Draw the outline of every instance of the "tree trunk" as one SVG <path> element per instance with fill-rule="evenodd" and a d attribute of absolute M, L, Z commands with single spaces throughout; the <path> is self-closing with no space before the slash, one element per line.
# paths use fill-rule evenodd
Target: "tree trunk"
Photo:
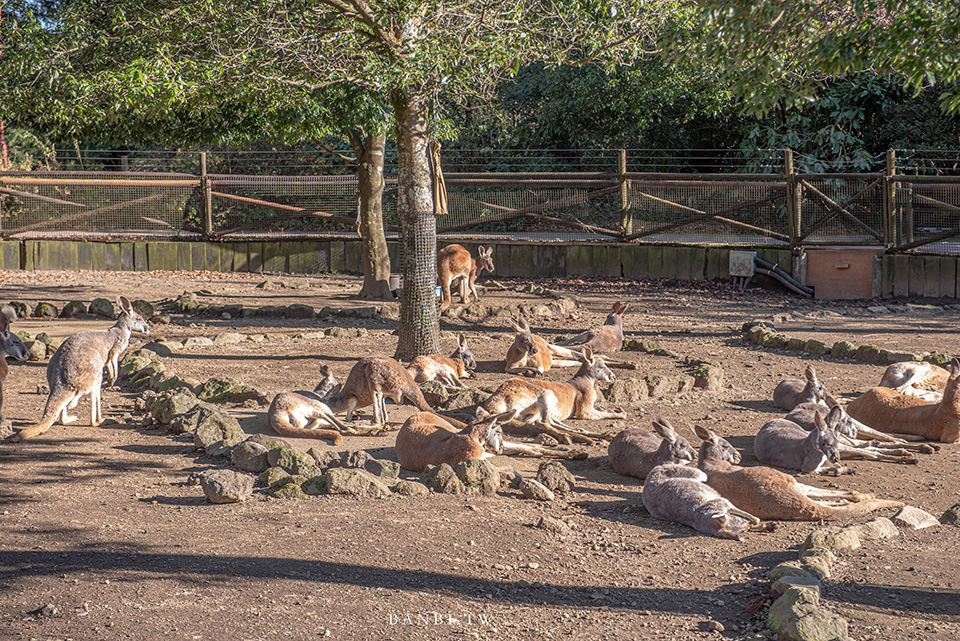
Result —
<path fill-rule="evenodd" d="M 360 198 L 359 229 L 363 244 L 363 268 L 364 278 L 359 297 L 366 299 L 392 300 L 393 296 L 389 286 L 389 277 L 391 268 L 384 230 L 382 210 L 382 196 L 384 188 L 384 158 L 386 134 L 382 129 L 369 134 L 357 130 L 351 131 L 349 137 L 357 159 L 358 175 L 358 185 Z"/>
<path fill-rule="evenodd" d="M 398 184 L 397 207 L 401 235 L 400 262 L 403 284 L 400 306 L 399 337 L 396 358 L 407 361 L 415 356 L 439 353 L 439 318 L 436 299 L 436 222 L 434 217 L 430 170 L 428 162 L 426 129 L 428 114 L 428 103 L 423 97 L 409 90 L 395 89 L 390 93 L 395 115 L 398 158 Z"/>

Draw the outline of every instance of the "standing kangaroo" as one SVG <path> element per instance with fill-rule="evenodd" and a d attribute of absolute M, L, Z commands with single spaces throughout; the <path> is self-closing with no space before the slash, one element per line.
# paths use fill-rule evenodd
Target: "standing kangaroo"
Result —
<path fill-rule="evenodd" d="M 791 377 L 782 380 L 774 390 L 773 401 L 776 407 L 789 411 L 801 403 L 822 401 L 831 407 L 838 405 L 836 399 L 827 391 L 825 386 L 817 379 L 816 372 L 812 365 L 808 365 L 805 371 L 805 380 Z"/>
<path fill-rule="evenodd" d="M 557 345 L 564 346 L 574 345 L 591 348 L 595 353 L 606 354 L 613 353 L 621 350 L 623 343 L 623 316 L 628 306 L 620 301 L 613 305 L 611 313 L 607 317 L 604 325 L 592 328 L 573 337 L 552 346 L 556 354 L 563 356 L 572 357 L 562 351 L 557 349 Z"/>
<path fill-rule="evenodd" d="M 326 402 L 334 413 L 346 412 L 347 422 L 351 422 L 354 410 L 373 404 L 374 427 L 386 428 L 388 419 L 384 398 L 391 398 L 399 406 L 405 399 L 422 411 L 432 411 L 419 388 L 405 368 L 396 360 L 390 357 L 374 356 L 360 359 L 353 367 L 341 389 L 330 396 Z"/>
<path fill-rule="evenodd" d="M 626 418 L 623 412 L 604 412 L 594 408 L 597 398 L 596 381 L 611 382 L 615 377 L 599 356 L 595 356 L 588 347 L 583 353 L 581 366 L 572 379 L 565 383 L 539 380 L 535 381 L 518 378 L 512 378 L 505 382 L 484 402 L 482 407 L 489 413 L 500 414 L 514 409 L 518 411 L 517 422 L 521 425 L 539 424 L 537 432 L 546 432 L 566 443 L 571 436 L 587 441 L 603 435 L 573 428 L 562 422 L 569 418 L 593 420 Z"/>
<path fill-rule="evenodd" d="M 451 285 L 459 280 L 461 300 L 462 304 L 467 304 L 469 299 L 469 293 L 473 293 L 474 299 L 479 300 L 475 282 L 480 273 L 485 270 L 493 272 L 494 266 L 492 255 L 493 247 L 485 249 L 482 245 L 478 249 L 478 256 L 474 260 L 470 255 L 469 251 L 459 244 L 450 244 L 437 252 L 437 273 L 441 288 L 441 310 L 448 308 L 452 303 Z"/>
<path fill-rule="evenodd" d="M 102 421 L 100 397 L 104 366 L 107 368 L 110 385 L 117 379 L 119 355 L 128 347 L 131 332 L 150 333 L 146 321 L 135 311 L 127 298 L 122 296 L 119 300 L 120 315 L 114 326 L 109 329 L 84 331 L 68 337 L 53 354 L 47 366 L 47 379 L 50 390 L 43 417 L 38 424 L 23 429 L 13 437 L 13 441 L 20 441 L 40 435 L 49 429 L 59 417 L 64 425 L 77 421 L 66 412 L 75 407 L 83 396 L 89 394 L 91 398 L 91 426 L 99 426 Z"/>
<path fill-rule="evenodd" d="M 16 312 L 12 307 L 5 305 L 0 309 L 0 419 L 2 419 L 3 381 L 7 376 L 9 369 L 6 360 L 7 356 L 23 361 L 27 359 L 29 354 L 28 350 L 19 337 L 10 330 L 10 323 L 16 319 Z"/>
<path fill-rule="evenodd" d="M 467 345 L 464 333 L 459 333 L 457 337 L 458 343 L 457 349 L 449 358 L 438 355 L 422 355 L 415 357 L 407 368 L 408 372 L 417 384 L 438 379 L 443 386 L 453 387 L 463 387 L 459 379 L 470 377 L 476 368 L 476 364 L 473 353 Z"/>
<path fill-rule="evenodd" d="M 862 516 L 879 509 L 891 507 L 902 507 L 903 503 L 877 499 L 854 491 L 822 489 L 797 482 L 792 476 L 766 466 L 742 467 L 736 464 L 740 461 L 739 453 L 725 440 L 709 430 L 696 425 L 695 432 L 703 440 L 699 452 L 698 466 L 707 476 L 707 483 L 737 507 L 764 520 L 838 520 Z M 851 505 L 833 506 L 829 502 L 856 502 Z"/>
<path fill-rule="evenodd" d="M 885 387 L 873 387 L 847 405 L 846 410 L 855 419 L 877 430 L 914 440 L 919 439 L 953 443 L 960 439 L 960 361 L 953 359 L 942 399 L 939 403 L 931 403 L 915 397 L 904 395 Z"/>
<path fill-rule="evenodd" d="M 626 429 L 617 434 L 610 442 L 608 448 L 608 461 L 610 466 L 616 473 L 637 478 L 643 480 L 655 466 L 667 463 L 687 464 L 694 460 L 696 453 L 685 437 L 678 434 L 665 419 L 659 418 L 653 422 L 655 433 L 636 427 Z"/>

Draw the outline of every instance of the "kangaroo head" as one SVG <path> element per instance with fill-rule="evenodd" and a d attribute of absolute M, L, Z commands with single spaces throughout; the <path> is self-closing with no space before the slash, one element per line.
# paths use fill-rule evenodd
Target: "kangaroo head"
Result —
<path fill-rule="evenodd" d="M 332 371 L 325 363 L 319 361 L 318 368 L 321 375 L 321 380 L 314 389 L 314 393 L 318 395 L 322 398 L 332 393 L 337 388 L 339 384 Z"/>
<path fill-rule="evenodd" d="M 960 394 L 960 360 L 954 358 L 951 362 L 949 371 L 950 373 L 946 386 L 944 390 L 942 403 L 949 404 L 957 403 L 957 399 Z"/>
<path fill-rule="evenodd" d="M 132 331 L 149 334 L 149 327 L 145 319 L 133 309 L 132 305 L 128 299 L 124 296 L 120 296 L 118 302 L 121 312 L 118 320 L 118 324 L 122 321 L 130 331 Z"/>
<path fill-rule="evenodd" d="M 463 333 L 459 333 L 457 337 L 458 343 L 458 347 L 451 358 L 456 359 L 460 359 L 464 364 L 465 369 L 468 371 L 474 371 L 476 368 L 475 356 L 467 345 L 465 337 Z"/>
<path fill-rule="evenodd" d="M 842 409 L 837 406 L 831 410 L 826 419 L 819 413 L 815 413 L 815 428 L 812 432 L 809 438 L 813 439 L 816 448 L 830 463 L 839 464 L 840 460 L 840 447 L 838 434 L 834 426 L 839 422 Z"/>
<path fill-rule="evenodd" d="M 654 421 L 653 426 L 656 433 L 663 439 L 658 449 L 658 454 L 663 455 L 678 463 L 685 464 L 693 461 L 696 454 L 687 439 L 677 433 L 666 419 L 659 418 Z"/>
<path fill-rule="evenodd" d="M 474 419 L 470 424 L 468 429 L 475 430 L 481 443 L 486 450 L 499 454 L 503 449 L 503 431 L 500 422 L 508 422 L 516 417 L 518 410 L 513 410 L 500 414 L 491 414 L 482 408 L 478 406 Z"/>
<path fill-rule="evenodd" d="M 628 305 L 617 301 L 613 306 L 611 313 L 607 317 L 604 324 L 607 325 L 619 327 L 622 329 L 623 323 L 623 315 L 627 309 Z"/>
<path fill-rule="evenodd" d="M 477 264 L 478 274 L 485 270 L 492 272 L 494 271 L 494 265 L 492 257 L 493 247 L 485 248 L 479 245 L 478 250 Z"/>
<path fill-rule="evenodd" d="M 598 356 L 594 355 L 591 348 L 585 347 L 582 351 L 582 356 L 583 364 L 578 372 L 578 376 L 586 375 L 590 378 L 603 382 L 612 382 L 615 378 L 613 373 L 602 359 Z"/>
<path fill-rule="evenodd" d="M 713 459 L 724 461 L 734 464 L 738 464 L 741 460 L 741 454 L 727 440 L 716 435 L 713 431 L 698 425 L 693 427 L 696 435 L 703 440 L 700 449 L 699 456 L 702 460 Z"/>
<path fill-rule="evenodd" d="M 855 420 L 841 408 L 838 406 L 831 409 L 831 415 L 834 410 L 839 410 L 839 418 L 834 426 L 834 428 L 838 434 L 852 438 L 856 437 L 859 431 L 856 424 Z"/>
<path fill-rule="evenodd" d="M 532 333 L 525 320 L 521 317 L 517 322 L 511 322 L 512 326 L 517 333 L 515 340 L 515 344 L 523 351 L 530 354 L 537 354 L 538 350 Z"/>
<path fill-rule="evenodd" d="M 0 311 L 0 357 L 5 356 L 9 356 L 18 360 L 22 361 L 28 358 L 29 353 L 26 347 L 19 337 L 10 330 L 10 324 L 11 320 L 16 320 L 16 312 L 12 307 L 4 306 Z"/>

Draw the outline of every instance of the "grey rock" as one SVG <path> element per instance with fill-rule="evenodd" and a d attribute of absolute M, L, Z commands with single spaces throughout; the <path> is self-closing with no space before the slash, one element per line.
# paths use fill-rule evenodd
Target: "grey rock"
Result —
<path fill-rule="evenodd" d="M 791 575 L 783 576 L 775 580 L 771 585 L 771 593 L 776 597 L 778 597 L 791 588 L 798 587 L 807 587 L 816 591 L 818 599 L 820 595 L 821 583 L 816 577 L 807 574 Z"/>
<path fill-rule="evenodd" d="M 915 507 L 909 505 L 902 508 L 892 519 L 896 525 L 914 530 L 924 529 L 930 527 L 939 526 L 940 522 L 931 514 Z"/>
<path fill-rule="evenodd" d="M 179 389 L 174 391 L 170 391 L 156 397 L 149 406 L 151 414 L 156 421 L 165 425 L 169 425 L 177 415 L 185 414 L 198 405 L 200 401 L 192 392 L 183 389 Z"/>
<path fill-rule="evenodd" d="M 499 489 L 501 480 L 499 470 L 487 460 L 468 460 L 452 467 L 464 486 L 475 492 L 485 495 L 495 495 Z"/>
<path fill-rule="evenodd" d="M 59 310 L 55 305 L 45 302 L 39 302 L 33 311 L 33 317 L 50 319 L 55 318 L 59 315 Z"/>
<path fill-rule="evenodd" d="M 157 341 L 153 341 L 146 344 L 140 349 L 153 352 L 159 356 L 164 357 L 172 355 L 173 351 L 169 345 Z M 182 347 L 182 343 L 177 345 Z"/>
<path fill-rule="evenodd" d="M 437 492 L 442 493 L 461 495 L 469 493 L 466 488 L 451 466 L 445 463 L 438 466 L 427 466 L 421 474 L 419 481 Z"/>
<path fill-rule="evenodd" d="M 208 501 L 217 504 L 241 502 L 248 500 L 252 495 L 255 477 L 249 474 L 227 469 L 209 470 L 200 477 L 200 484 Z"/>
<path fill-rule="evenodd" d="M 60 312 L 60 317 L 65 318 L 71 318 L 86 313 L 87 307 L 85 303 L 81 301 L 71 301 L 66 304 Z"/>
<path fill-rule="evenodd" d="M 832 567 L 836 560 L 834 553 L 827 549 L 818 548 L 801 553 L 800 558 L 801 568 L 812 575 L 820 579 L 829 579 L 832 575 Z"/>
<path fill-rule="evenodd" d="M 428 487 L 422 483 L 410 480 L 399 480 L 392 488 L 394 494 L 410 497 L 415 497 L 429 495 L 430 491 Z"/>
<path fill-rule="evenodd" d="M 320 450 L 316 447 L 312 447 L 308 450 L 308 454 L 316 461 L 317 468 L 324 470 L 333 467 L 339 467 L 341 463 L 341 457 L 340 453 L 327 450 Z"/>
<path fill-rule="evenodd" d="M 382 498 L 390 495 L 391 491 L 386 483 L 362 469 L 350 468 L 329 468 L 320 476 L 309 479 L 303 486 L 303 490 L 308 494 L 346 495 L 364 498 Z"/>
<path fill-rule="evenodd" d="M 778 630 L 778 641 L 835 641 L 848 639 L 848 623 L 844 618 L 826 608 L 818 608 L 809 609 L 803 608 L 803 614 L 795 619 L 791 618 L 783 622 Z"/>
<path fill-rule="evenodd" d="M 24 343 L 28 351 L 27 361 L 42 361 L 46 356 L 47 350 L 47 346 L 43 343 L 37 340 Z"/>
<path fill-rule="evenodd" d="M 553 501 L 556 497 L 552 491 L 539 482 L 533 479 L 525 479 L 519 482 L 519 488 L 525 498 L 540 501 Z"/>
<path fill-rule="evenodd" d="M 210 456 L 223 456 L 228 455 L 233 447 L 246 439 L 246 435 L 240 427 L 236 419 L 222 410 L 202 407 L 199 412 L 196 431 L 194 433 L 194 443 L 196 447 L 201 448 Z"/>
<path fill-rule="evenodd" d="M 394 461 L 378 459 L 373 459 L 364 463 L 364 469 L 371 474 L 378 477 L 386 482 L 390 483 L 398 479 L 400 471 L 400 466 L 398 462 Z"/>
<path fill-rule="evenodd" d="M 9 419 L 2 419 L 0 422 L 0 441 L 9 437 L 14 433 L 14 429 L 12 423 Z"/>
<path fill-rule="evenodd" d="M 549 531 L 559 535 L 563 535 L 569 533 L 571 530 L 569 526 L 562 520 L 549 516 L 544 515 L 540 517 L 535 526 L 535 527 Z"/>
<path fill-rule="evenodd" d="M 89 313 L 111 320 L 115 319 L 117 315 L 114 306 L 113 302 L 105 298 L 95 298 L 90 304 L 89 309 Z"/>
<path fill-rule="evenodd" d="M 828 550 L 835 553 L 856 550 L 861 546 L 860 535 L 855 528 L 823 528 L 813 531 L 801 546 L 801 553 L 816 548 Z"/>
<path fill-rule="evenodd" d="M 226 345 L 239 343 L 245 340 L 245 336 L 243 334 L 231 332 L 225 332 L 215 336 L 213 340 L 213 345 Z"/>
<path fill-rule="evenodd" d="M 633 378 L 616 378 L 603 393 L 606 400 L 615 403 L 635 402 L 645 400 L 649 394 L 647 381 Z"/>
<path fill-rule="evenodd" d="M 556 494 L 561 496 L 573 491 L 576 486 L 576 482 L 573 476 L 562 463 L 555 461 L 547 461 L 540 464 L 537 474 L 536 480 L 549 490 Z"/>
<path fill-rule="evenodd" d="M 316 315 L 315 310 L 310 306 L 303 304 L 291 304 L 285 309 L 284 316 L 291 319 L 313 319 Z"/>
<path fill-rule="evenodd" d="M 897 528 L 891 520 L 884 517 L 877 517 L 863 524 L 849 526 L 843 529 L 855 531 L 860 540 L 884 540 L 898 536 L 899 532 Z"/>
<path fill-rule="evenodd" d="M 209 338 L 200 336 L 193 336 L 186 338 L 183 342 L 183 348 L 190 348 L 202 346 L 209 346 L 214 344 L 213 340 Z"/>
<path fill-rule="evenodd" d="M 269 468 L 268 454 L 269 450 L 261 444 L 248 440 L 239 444 L 231 450 L 231 461 L 238 469 L 248 472 L 258 474 Z"/>
<path fill-rule="evenodd" d="M 317 466 L 314 458 L 305 452 L 303 452 L 285 445 L 280 447 L 268 448 L 268 462 L 273 467 L 279 467 L 291 475 L 302 476 L 309 478 L 320 474 L 320 470 Z"/>
<path fill-rule="evenodd" d="M 375 459 L 370 454 L 364 450 L 348 450 L 341 453 L 340 466 L 344 468 L 365 468 L 368 463 L 372 463 Z"/>

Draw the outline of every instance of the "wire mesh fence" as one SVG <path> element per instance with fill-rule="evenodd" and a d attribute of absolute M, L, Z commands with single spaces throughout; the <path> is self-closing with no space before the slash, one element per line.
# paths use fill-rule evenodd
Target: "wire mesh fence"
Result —
<path fill-rule="evenodd" d="M 836 167 L 797 153 L 796 172 L 789 172 L 784 150 L 534 150 L 446 149 L 442 157 L 450 212 L 436 221 L 440 239 L 517 239 L 542 242 L 615 241 L 778 246 L 862 244 L 960 253 L 958 217 L 960 213 L 960 151 L 897 150 L 895 172 L 888 167 L 890 154 L 870 159 L 870 171 L 834 173 L 810 172 L 810 167 Z M 355 236 L 359 183 L 347 150 L 318 149 L 190 152 L 168 151 L 85 150 L 61 151 L 49 171 L 0 172 L 0 235 L 8 239 L 44 236 L 161 236 L 225 238 L 255 236 Z M 395 153 L 387 152 L 383 210 L 388 236 L 397 234 Z"/>

